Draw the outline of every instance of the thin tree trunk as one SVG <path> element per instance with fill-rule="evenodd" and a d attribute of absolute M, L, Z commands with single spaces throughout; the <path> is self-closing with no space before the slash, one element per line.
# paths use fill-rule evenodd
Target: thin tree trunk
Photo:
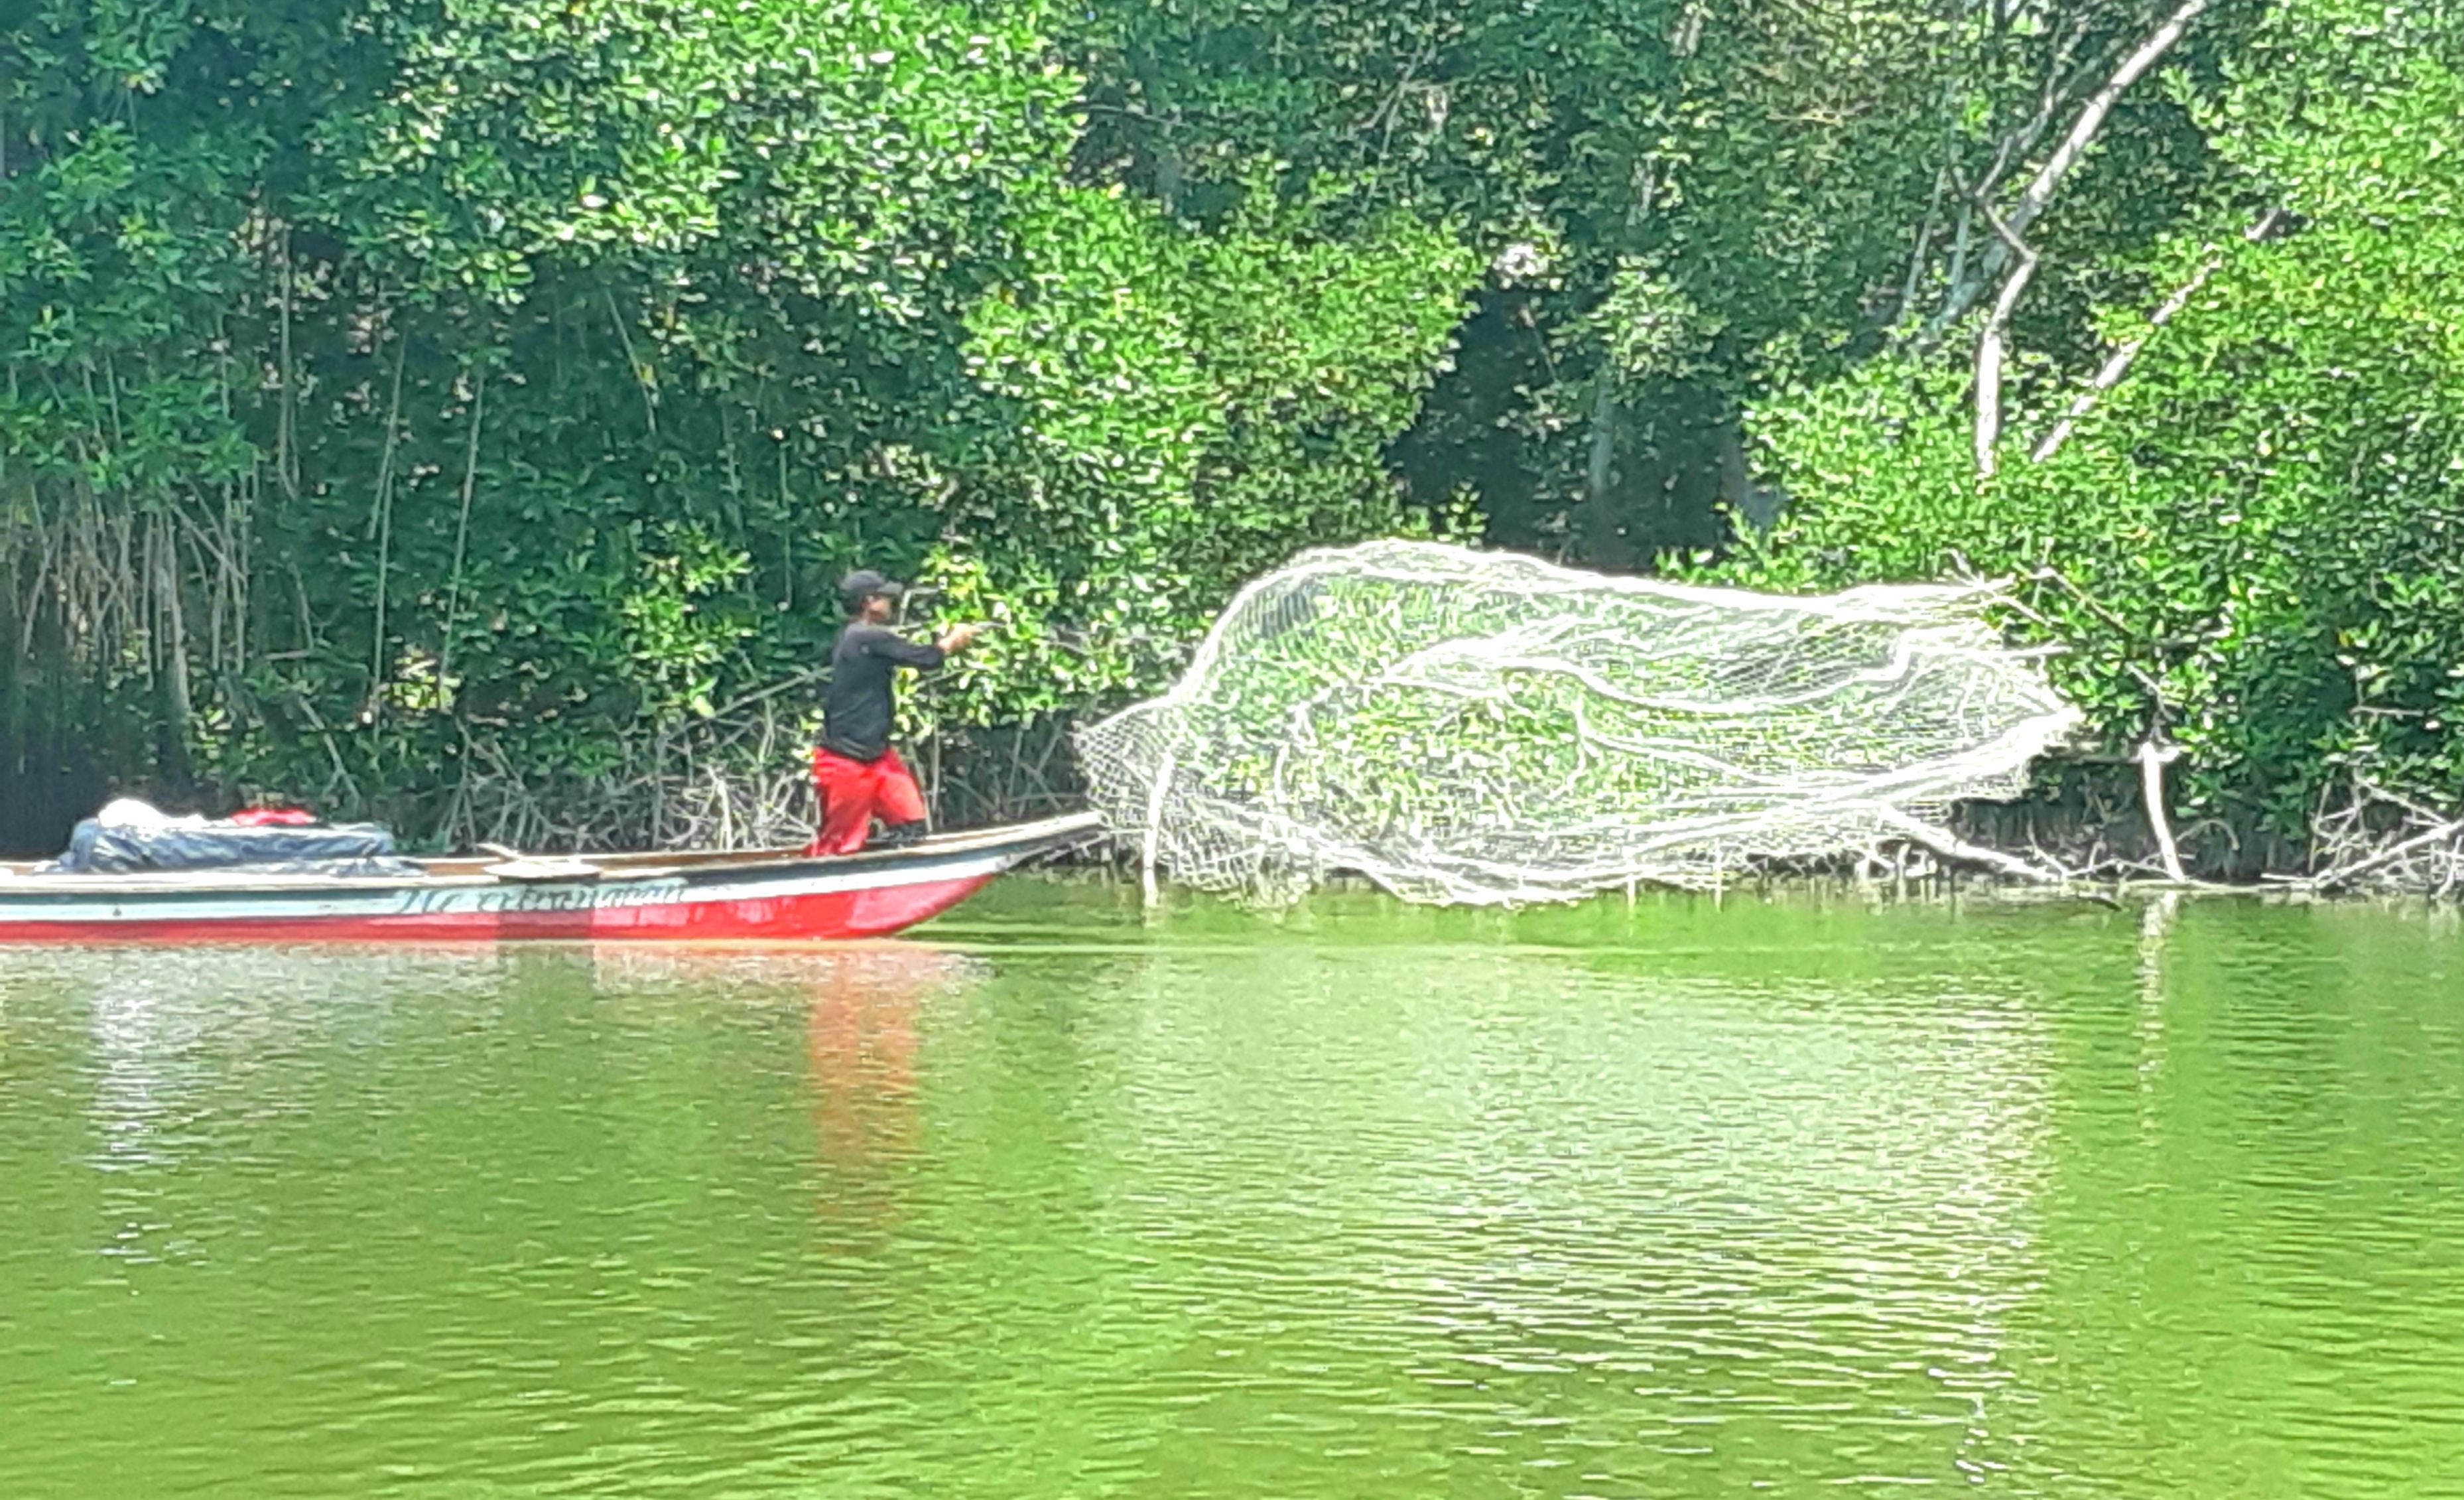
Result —
<path fill-rule="evenodd" d="M 377 486 L 376 514 L 371 522 L 378 548 L 374 608 L 370 687 L 367 708 L 373 714 L 388 673 L 386 643 L 394 462 L 408 340 L 407 334 L 401 336 L 392 382 Z"/>
<path fill-rule="evenodd" d="M 644 400 L 647 432 L 655 439 L 658 433 L 656 415 L 659 398 L 652 367 L 641 360 L 636 352 L 627 324 L 609 287 L 605 292 L 606 305 L 626 360 Z"/>
<path fill-rule="evenodd" d="M 1612 489 L 1617 432 L 1617 405 L 1611 377 L 1604 370 L 1596 388 L 1585 474 L 1585 502 L 1590 520 L 1592 562 L 1604 567 L 1625 566 L 1625 550 L 1615 524 Z"/>
<path fill-rule="evenodd" d="M 2167 810 L 2164 768 L 2179 753 L 2169 748 L 2160 749 L 2152 739 L 2142 744 L 2136 756 L 2142 769 L 2143 798 L 2151 830 L 2156 840 L 2162 866 L 2168 879 L 2177 882 L 2187 882 L 2189 878 L 2182 864 Z"/>
<path fill-rule="evenodd" d="M 439 694 L 451 695 L 451 670 L 462 589 L 469 528 L 475 484 L 476 460 L 481 435 L 488 373 L 483 365 L 477 374 L 473 400 L 466 452 L 465 472 L 462 480 L 448 602 L 438 673 Z"/>
<path fill-rule="evenodd" d="M 156 653 L 159 723 L 157 729 L 158 771 L 175 789 L 186 791 L 193 779 L 186 738 L 191 715 L 190 688 L 187 672 L 186 628 L 177 560 L 177 536 L 167 515 L 158 518 L 152 548 L 157 598 L 158 641 Z"/>
<path fill-rule="evenodd" d="M 1993 224 L 2020 260 L 2006 281 L 1979 337 L 1974 372 L 1975 423 L 1973 435 L 1975 463 L 1979 475 L 1990 476 L 1997 472 L 1997 448 L 2002 427 L 2001 384 L 2009 321 L 2037 265 L 2037 255 L 1998 218 Z"/>
<path fill-rule="evenodd" d="M 282 284 L 277 301 L 280 386 L 277 417 L 275 473 L 287 497 L 297 502 L 300 493 L 297 430 L 297 374 L 293 346 L 293 302 L 295 284 L 291 232 L 285 225 L 278 267 Z"/>
<path fill-rule="evenodd" d="M 1948 174 L 1947 168 L 1938 170 L 1930 198 L 1916 239 L 1896 307 L 1892 311 L 1892 320 L 1896 322 L 1907 319 L 1914 308 L 1923 272 L 1929 259 L 1933 240 L 1938 228 L 1942 198 L 1948 183 Z"/>

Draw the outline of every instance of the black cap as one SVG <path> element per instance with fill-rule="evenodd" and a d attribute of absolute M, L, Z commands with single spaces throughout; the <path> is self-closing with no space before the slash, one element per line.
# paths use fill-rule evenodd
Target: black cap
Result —
<path fill-rule="evenodd" d="M 843 602 L 850 606 L 871 597 L 879 596 L 895 598 L 905 593 L 905 585 L 870 569 L 860 569 L 847 575 L 839 584 L 839 592 Z"/>

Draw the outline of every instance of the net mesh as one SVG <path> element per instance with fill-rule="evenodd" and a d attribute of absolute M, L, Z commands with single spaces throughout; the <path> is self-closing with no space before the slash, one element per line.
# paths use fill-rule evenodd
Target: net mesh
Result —
<path fill-rule="evenodd" d="M 1245 588 L 1228 607 L 1170 693 L 1080 730 L 1078 745 L 1094 804 L 1117 838 L 1183 883 L 1260 902 L 1289 900 L 1331 871 L 1357 871 L 1407 900 L 1486 904 L 1565 900 L 1639 881 L 1700 887 L 1763 860 L 1843 854 L 1934 826 L 1953 801 L 2018 795 L 2033 757 L 2069 732 L 2078 716 L 2049 686 L 2037 653 L 2008 648 L 1985 618 L 1990 585 L 1875 585 L 1827 597 L 1778 597 L 1577 572 L 1532 559 L 1422 542 L 1384 541 L 1310 553 Z"/>

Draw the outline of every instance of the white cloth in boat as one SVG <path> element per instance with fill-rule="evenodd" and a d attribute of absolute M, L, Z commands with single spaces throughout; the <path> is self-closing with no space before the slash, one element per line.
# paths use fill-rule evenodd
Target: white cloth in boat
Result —
<path fill-rule="evenodd" d="M 205 827 L 209 822 L 201 815 L 193 814 L 174 817 L 139 799 L 121 798 L 105 805 L 96 815 L 96 821 L 105 827 L 152 828 Z"/>

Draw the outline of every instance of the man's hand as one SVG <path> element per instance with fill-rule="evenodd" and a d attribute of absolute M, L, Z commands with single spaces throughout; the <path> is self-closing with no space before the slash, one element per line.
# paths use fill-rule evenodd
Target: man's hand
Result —
<path fill-rule="evenodd" d="M 935 644 L 946 654 L 963 651 L 974 642 L 981 629 L 974 624 L 960 624 L 952 627 L 943 632 Z"/>

